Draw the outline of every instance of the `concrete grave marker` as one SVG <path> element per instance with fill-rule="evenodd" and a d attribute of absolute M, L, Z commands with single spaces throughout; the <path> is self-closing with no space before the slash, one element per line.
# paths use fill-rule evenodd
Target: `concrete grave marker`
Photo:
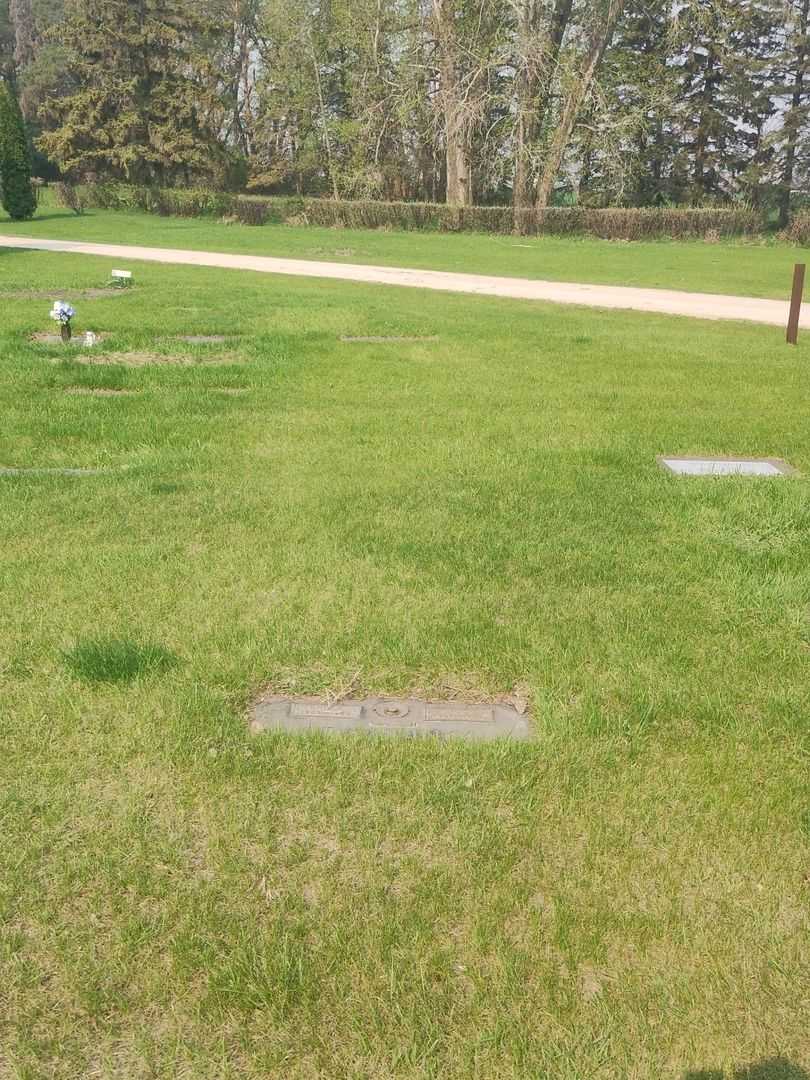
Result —
<path fill-rule="evenodd" d="M 65 342 L 60 334 L 53 334 L 45 332 L 39 332 L 31 335 L 30 340 L 38 344 L 50 346 L 62 346 L 66 345 L 78 349 L 87 347 L 85 335 L 75 337 L 71 337 L 69 341 Z M 93 333 L 93 345 L 110 338 L 110 333 Z"/>
<path fill-rule="evenodd" d="M 230 339 L 224 335 L 184 335 L 176 339 L 192 345 L 222 344 Z"/>
<path fill-rule="evenodd" d="M 283 732 L 302 734 L 313 732 L 382 734 L 413 738 L 430 737 L 441 739 L 456 738 L 477 741 L 501 739 L 526 740 L 532 736 L 528 720 L 515 709 L 503 704 L 469 704 L 454 702 L 426 702 L 421 700 L 372 698 L 347 701 L 331 704 L 311 698 L 295 700 L 272 696 L 260 702 L 253 708 L 251 729 L 254 733 Z"/>
<path fill-rule="evenodd" d="M 359 336 L 355 337 L 349 336 L 342 336 L 340 340 L 344 343 L 352 343 L 356 344 L 365 343 L 411 343 L 434 342 L 439 340 L 437 336 Z"/>
<path fill-rule="evenodd" d="M 36 468 L 0 467 L 0 475 L 7 476 L 25 476 L 29 475 L 52 476 L 68 476 L 73 477 L 107 475 L 112 470 L 85 468 Z"/>
<path fill-rule="evenodd" d="M 778 476 L 792 475 L 795 471 L 790 465 L 780 459 L 668 457 L 661 456 L 657 459 L 663 467 L 676 475 L 697 476 Z"/>

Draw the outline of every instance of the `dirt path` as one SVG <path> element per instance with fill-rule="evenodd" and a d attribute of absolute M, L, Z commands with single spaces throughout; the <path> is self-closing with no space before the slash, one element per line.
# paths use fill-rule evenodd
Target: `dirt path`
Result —
<path fill-rule="evenodd" d="M 445 272 L 194 251 L 0 236 L 0 248 L 13 248 L 109 257 L 125 262 L 132 260 L 252 271 L 257 272 L 390 285 L 615 309 L 624 309 L 708 319 L 740 320 L 783 327 L 787 324 L 788 302 L 773 300 L 656 289 L 556 282 Z M 805 305 L 801 325 L 810 328 L 810 310 Z"/>

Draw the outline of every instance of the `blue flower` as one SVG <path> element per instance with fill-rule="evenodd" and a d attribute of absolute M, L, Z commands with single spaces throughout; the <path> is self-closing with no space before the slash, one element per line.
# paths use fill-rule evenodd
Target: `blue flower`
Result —
<path fill-rule="evenodd" d="M 50 315 L 53 320 L 63 323 L 68 323 L 75 316 L 76 312 L 72 306 L 63 301 L 56 301 Z"/>

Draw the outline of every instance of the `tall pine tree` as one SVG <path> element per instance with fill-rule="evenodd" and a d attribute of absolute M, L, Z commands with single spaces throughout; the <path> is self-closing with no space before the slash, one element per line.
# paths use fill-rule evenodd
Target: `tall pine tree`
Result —
<path fill-rule="evenodd" d="M 649 206 L 661 205 L 672 200 L 672 167 L 678 136 L 673 120 L 678 74 L 671 61 L 673 21 L 672 8 L 659 1 L 630 0 L 605 59 L 599 82 L 598 112 L 579 139 L 582 159 L 580 197 L 592 189 L 603 202 L 626 202 L 632 205 Z"/>
<path fill-rule="evenodd" d="M 36 200 L 31 181 L 32 170 L 30 149 L 23 119 L 16 97 L 9 82 L 4 80 L 0 82 L 0 189 L 3 207 L 13 220 L 28 220 L 35 214 Z"/>
<path fill-rule="evenodd" d="M 779 224 L 783 228 L 789 221 L 792 191 L 800 175 L 806 184 L 810 158 L 810 0 L 784 0 L 783 12 L 784 20 L 783 46 L 779 64 L 778 90 L 786 102 L 782 125 L 773 138 L 778 174 L 778 192 Z"/>
<path fill-rule="evenodd" d="M 211 62 L 219 26 L 200 0 L 66 0 L 64 21 L 58 27 L 59 39 L 68 50 L 68 70 L 76 89 L 65 96 L 48 99 L 43 111 L 51 129 L 41 138 L 41 146 L 71 177 L 97 173 L 141 184 L 168 184 L 216 177 L 225 164 L 225 153 L 219 134 L 224 119 L 217 72 Z"/>

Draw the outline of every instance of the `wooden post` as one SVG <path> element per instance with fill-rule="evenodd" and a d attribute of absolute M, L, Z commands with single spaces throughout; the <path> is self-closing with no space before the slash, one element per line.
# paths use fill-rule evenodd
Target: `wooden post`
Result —
<path fill-rule="evenodd" d="M 799 322 L 804 288 L 805 270 L 805 264 L 795 264 L 794 269 L 793 286 L 790 307 L 790 311 L 787 330 L 787 343 L 796 345 L 798 340 Z"/>

